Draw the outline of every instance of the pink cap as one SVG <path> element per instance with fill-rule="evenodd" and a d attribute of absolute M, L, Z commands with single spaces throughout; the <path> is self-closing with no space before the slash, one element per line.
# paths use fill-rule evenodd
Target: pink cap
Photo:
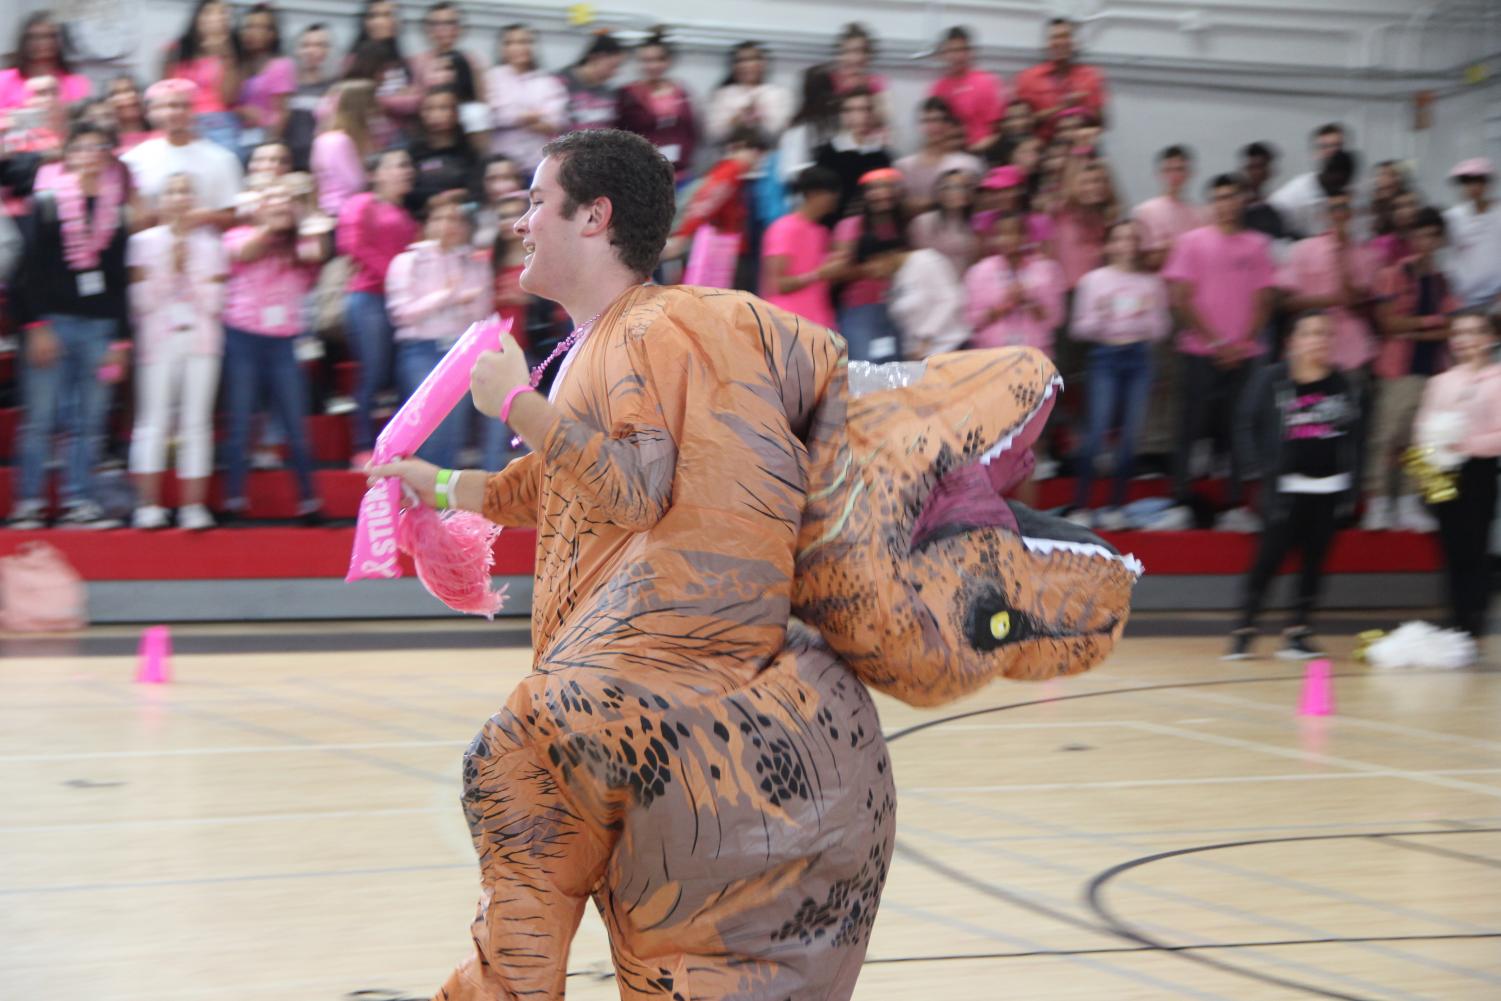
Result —
<path fill-rule="evenodd" d="M 180 94 L 185 95 L 190 99 L 194 98 L 198 90 L 198 86 L 194 81 L 182 78 L 169 78 L 158 81 L 147 88 L 144 96 L 147 102 L 151 103 L 169 96 Z"/>
<path fill-rule="evenodd" d="M 1449 176 L 1453 179 L 1469 176 L 1482 176 L 1489 177 L 1495 174 L 1494 168 L 1490 160 L 1484 157 L 1478 157 L 1465 160 L 1454 167 Z"/>
<path fill-rule="evenodd" d="M 1004 165 L 990 170 L 985 176 L 980 185 L 981 189 L 992 190 L 1002 190 L 1020 186 L 1024 180 L 1024 175 L 1020 168 L 1014 165 Z"/>

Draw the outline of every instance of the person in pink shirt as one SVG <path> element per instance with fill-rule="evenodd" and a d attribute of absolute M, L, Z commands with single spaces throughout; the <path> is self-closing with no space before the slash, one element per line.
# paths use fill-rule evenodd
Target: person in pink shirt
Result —
<path fill-rule="evenodd" d="M 983 143 L 991 133 L 994 125 L 1003 117 L 1007 102 L 1005 86 L 997 76 L 974 68 L 972 39 L 968 29 L 958 26 L 948 29 L 938 48 L 945 68 L 944 75 L 930 87 L 928 95 L 944 99 L 961 121 L 965 130 L 967 145 L 973 148 Z"/>
<path fill-rule="evenodd" d="M 1478 641 L 1484 639 L 1490 595 L 1489 542 L 1497 506 L 1498 458 L 1501 454 L 1501 360 L 1497 359 L 1498 317 L 1470 309 L 1453 317 L 1450 343 L 1455 365 L 1427 382 L 1415 425 L 1416 441 L 1451 454 L 1458 494 L 1448 501 L 1433 504 L 1445 558 L 1452 627 L 1466 631 Z"/>
<path fill-rule="evenodd" d="M 1137 205 L 1131 215 L 1138 224 L 1142 240 L 1144 266 L 1150 271 L 1160 271 L 1178 237 L 1206 223 L 1208 217 L 1202 207 L 1185 201 L 1183 195 L 1192 173 L 1193 154 L 1186 146 L 1174 145 L 1162 150 L 1157 157 L 1157 171 L 1162 194 Z M 1180 380 L 1181 374 L 1170 340 L 1162 340 L 1153 349 L 1157 386 L 1149 400 L 1142 452 L 1154 455 L 1166 455 L 1175 452 L 1179 403 L 1184 391 Z"/>
<path fill-rule="evenodd" d="M 275 8 L 269 3 L 257 2 L 245 13 L 239 26 L 240 56 L 238 75 L 242 85 L 235 104 L 242 124 L 240 140 L 243 153 L 266 141 L 283 137 L 289 98 L 298 88 L 297 69 L 292 59 L 282 55 L 282 42 Z"/>
<path fill-rule="evenodd" d="M 1187 528 L 1190 517 L 1190 464 L 1196 442 L 1207 437 L 1219 444 L 1229 438 L 1230 478 L 1227 488 L 1228 510 L 1220 516 L 1217 528 L 1234 531 L 1255 531 L 1260 527 L 1252 513 L 1242 505 L 1246 460 L 1230 431 L 1237 406 L 1264 347 L 1259 338 L 1270 316 L 1274 301 L 1275 269 L 1267 236 L 1244 228 L 1245 183 L 1238 175 L 1222 174 L 1211 181 L 1213 224 L 1195 229 L 1179 237 L 1161 274 L 1170 284 L 1174 307 L 1184 323 L 1177 340 L 1183 392 L 1174 461 L 1174 494 L 1177 502 L 1153 527 Z"/>
<path fill-rule="evenodd" d="M 88 78 L 73 71 L 63 50 L 61 30 L 53 14 L 45 10 L 38 10 L 28 15 L 22 22 L 13 48 L 10 67 L 0 72 L 0 111 L 25 106 L 28 96 L 27 81 L 36 76 L 51 76 L 58 82 L 61 101 L 65 106 L 86 99 L 93 89 Z"/>
<path fill-rule="evenodd" d="M 901 199 L 901 174 L 892 167 L 874 169 L 860 178 L 857 212 L 840 220 L 833 231 L 834 254 L 845 263 L 840 278 L 845 282 L 838 294 L 838 327 L 846 342 L 849 360 L 882 363 L 901 359 L 900 332 L 892 320 L 887 303 L 894 275 L 911 249 L 908 232 L 909 223 Z"/>
<path fill-rule="evenodd" d="M 296 207 L 290 192 L 280 184 L 266 188 L 252 225 L 238 226 L 223 236 L 230 263 L 224 306 L 225 346 L 224 362 L 229 426 L 224 511 L 232 519 L 246 514 L 245 486 L 249 462 L 251 417 L 261 399 L 268 397 L 287 441 L 300 499 L 298 513 L 307 523 L 319 522 L 319 503 L 312 479 L 312 457 L 306 432 L 307 393 L 294 351 L 294 339 L 303 332 L 303 299 L 312 289 L 328 250 L 324 238 L 300 235 Z"/>
<path fill-rule="evenodd" d="M 345 328 L 360 368 L 356 389 L 356 408 L 353 425 L 354 455 L 351 468 L 363 469 L 374 441 L 373 409 L 376 393 L 390 381 L 394 335 L 386 302 L 386 277 L 392 260 L 416 238 L 419 226 L 402 205 L 416 177 L 409 155 L 403 149 L 379 153 L 372 171 L 372 190 L 346 200 L 338 218 L 337 237 L 338 250 L 352 259 L 355 268 L 348 285 L 345 306 Z"/>
<path fill-rule="evenodd" d="M 1099 159 L 1088 157 L 1070 162 L 1065 171 L 1060 204 L 1053 214 L 1055 256 L 1063 270 L 1066 287 L 1071 290 L 1084 275 L 1098 267 L 1103 260 L 1107 228 L 1117 217 L 1114 189 L 1107 166 Z"/>
<path fill-rule="evenodd" d="M 933 209 L 914 218 L 909 227 L 909 238 L 914 249 L 931 249 L 939 252 L 951 266 L 954 280 L 959 282 L 968 269 L 982 257 L 983 239 L 975 229 L 976 175 L 963 168 L 949 169 L 940 174 L 933 191 L 937 203 Z"/>
<path fill-rule="evenodd" d="M 974 333 L 969 344 L 981 348 L 1029 346 L 1053 355 L 1053 332 L 1062 320 L 1065 291 L 1062 270 L 1056 262 L 1037 253 L 1028 240 L 1026 222 L 1019 214 L 1002 216 L 993 223 L 987 237 L 989 255 L 967 271 L 964 280 L 967 296 L 966 319 Z"/>
<path fill-rule="evenodd" d="M 1423 204 L 1418 191 L 1405 189 L 1392 196 L 1388 203 L 1376 211 L 1372 223 L 1374 234 L 1368 243 L 1381 268 L 1391 267 L 1413 255 L 1414 251 L 1408 234 Z"/>
<path fill-rule="evenodd" d="M 1172 329 L 1168 288 L 1159 275 L 1144 268 L 1139 227 L 1132 220 L 1121 220 L 1109 227 L 1106 245 L 1107 264 L 1084 275 L 1076 285 L 1069 334 L 1072 339 L 1091 343 L 1086 369 L 1087 433 L 1075 458 L 1076 490 L 1070 519 L 1086 526 L 1115 531 L 1125 527 L 1120 510 L 1134 469 L 1136 447 L 1143 426 L 1153 378 L 1152 345 L 1165 339 Z M 1096 519 L 1088 510 L 1094 475 L 1094 462 L 1118 410 L 1120 415 L 1111 499 Z"/>
<path fill-rule="evenodd" d="M 1057 119 L 1065 109 L 1080 108 L 1089 112 L 1098 124 L 1103 124 L 1105 119 L 1106 87 L 1103 75 L 1095 68 L 1075 61 L 1074 23 L 1063 16 L 1050 19 L 1047 31 L 1048 60 L 1021 71 L 1015 81 L 1017 97 L 1031 106 L 1039 118 L 1043 138 L 1051 137 Z"/>
<path fill-rule="evenodd" d="M 1295 315 L 1312 310 L 1325 311 L 1332 329 L 1331 362 L 1341 371 L 1365 370 L 1377 354 L 1377 341 L 1371 323 L 1372 291 L 1379 268 L 1374 250 L 1358 241 L 1352 233 L 1353 207 L 1349 192 L 1341 192 L 1326 199 L 1328 228 L 1324 233 L 1295 243 L 1279 272 L 1278 283 L 1287 295 L 1284 308 Z"/>
<path fill-rule="evenodd" d="M 826 168 L 811 166 L 800 172 L 793 190 L 802 199 L 797 209 L 772 223 L 762 238 L 761 294 L 767 301 L 825 327 L 834 328 L 836 323 L 829 282 L 843 271 L 844 260 L 829 253 L 830 233 L 819 221 L 835 210 L 842 188 L 838 175 Z"/>
<path fill-rule="evenodd" d="M 363 162 L 377 150 L 370 126 L 372 117 L 378 114 L 374 84 L 367 80 L 347 80 L 336 83 L 329 93 L 334 102 L 334 112 L 327 125 L 314 140 L 311 155 L 311 170 L 316 181 L 320 207 L 325 214 L 337 218 L 348 200 L 365 189 L 368 180 Z"/>
<path fill-rule="evenodd" d="M 968 345 L 980 348 L 1024 346 L 1037 348 L 1052 356 L 1054 331 L 1064 317 L 1064 289 L 1062 272 L 1056 262 L 1038 252 L 1029 240 L 1026 219 L 1018 213 L 997 217 L 986 233 L 989 254 L 963 276 L 966 295 L 965 321 L 973 333 Z M 1030 478 L 1016 491 L 1020 501 L 1035 506 L 1037 502 L 1036 479 Z M 1041 458 L 1043 443 L 1035 445 L 1039 468 L 1056 468 L 1056 463 Z M 1039 479 L 1053 474 L 1039 471 Z"/>
<path fill-rule="evenodd" d="M 344 79 L 367 79 L 375 85 L 377 102 L 381 113 L 374 131 L 379 148 L 387 148 L 417 119 L 422 91 L 417 87 L 414 75 L 401 50 L 401 12 L 395 0 L 365 0 L 360 17 L 360 29 L 344 60 Z"/>
<path fill-rule="evenodd" d="M 462 206 L 460 194 L 437 195 L 429 201 L 423 241 L 414 243 L 393 259 L 386 276 L 386 304 L 395 332 L 395 365 L 398 387 L 403 399 L 409 399 L 467 327 L 489 315 L 492 309 L 494 284 L 487 261 L 471 245 L 472 223 Z M 445 418 L 416 454 L 446 469 L 455 465 L 473 405 L 466 398 Z"/>
<path fill-rule="evenodd" d="M 1157 155 L 1157 168 L 1162 194 L 1139 204 L 1133 209 L 1132 218 L 1140 225 L 1146 264 L 1152 270 L 1159 270 L 1167 259 L 1176 240 L 1184 234 L 1208 223 L 1208 216 L 1202 207 L 1188 202 L 1182 197 L 1193 171 L 1193 154 L 1186 146 L 1174 145 L 1164 149 Z"/>
<path fill-rule="evenodd" d="M 619 90 L 618 128 L 641 135 L 659 149 L 672 165 L 679 184 L 686 182 L 691 176 L 698 133 L 692 97 L 686 87 L 667 76 L 677 52 L 663 30 L 659 29 L 634 49 L 642 77 Z"/>
<path fill-rule="evenodd" d="M 125 257 L 130 274 L 129 303 L 135 332 L 136 386 L 136 417 L 130 445 L 129 466 L 138 498 L 132 524 L 137 530 L 166 527 L 168 512 L 161 505 L 161 483 L 176 412 L 177 473 L 181 504 L 176 523 L 186 530 L 211 528 L 215 522 L 206 505 L 207 488 L 213 465 L 213 409 L 218 387 L 224 334 L 220 319 L 229 264 L 224 245 L 216 230 L 192 225 L 196 196 L 193 177 L 181 172 L 168 178 L 158 205 L 162 224 L 130 236 Z"/>
<path fill-rule="evenodd" d="M 195 84 L 193 111 L 196 117 L 196 130 L 199 136 L 239 155 L 239 118 L 233 109 L 239 98 L 241 53 L 239 39 L 233 31 L 231 8 L 222 0 L 199 0 L 192 13 L 182 34 L 169 48 L 163 61 L 162 78 L 189 80 Z"/>
<path fill-rule="evenodd" d="M 510 24 L 501 30 L 501 62 L 488 71 L 486 85 L 493 118 L 492 149 L 495 154 L 504 155 L 516 163 L 527 181 L 540 162 L 542 146 L 560 132 L 567 120 L 568 94 L 556 75 L 539 67 L 535 57 L 535 37 L 532 29 L 523 24 Z"/>

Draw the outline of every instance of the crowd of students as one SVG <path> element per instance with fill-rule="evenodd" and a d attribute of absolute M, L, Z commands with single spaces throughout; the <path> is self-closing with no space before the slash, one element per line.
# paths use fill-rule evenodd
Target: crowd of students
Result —
<path fill-rule="evenodd" d="M 69 67 L 61 26 L 46 12 L 27 17 L 1 81 L 0 262 L 19 256 L 2 312 L 18 339 L 19 428 L 12 526 L 115 524 L 92 490 L 114 406 L 134 413 L 128 455 L 141 529 L 170 523 L 161 482 L 174 441 L 181 527 L 200 529 L 247 513 L 247 469 L 288 457 L 307 521 L 320 518 L 305 417 L 315 408 L 351 415 L 354 468 L 364 466 L 381 416 L 413 390 L 466 325 L 496 309 L 512 318 L 527 350 L 545 354 L 567 330 L 555 306 L 520 290 L 521 252 L 511 225 L 527 210 L 526 186 L 547 140 L 571 129 L 624 128 L 647 137 L 676 168 L 681 206 L 657 278 L 744 288 L 843 334 L 852 360 L 883 362 L 971 346 L 1032 345 L 1054 356 L 1070 387 L 1038 454 L 1039 478 L 1068 467 L 1076 478 L 1070 517 L 1093 528 L 1265 530 L 1262 567 L 1293 542 L 1315 553 L 1358 507 L 1368 528 L 1434 531 L 1436 521 L 1401 465 L 1440 374 L 1464 366 L 1460 316 L 1491 324 L 1501 295 L 1501 210 L 1492 199 L 1493 166 L 1480 158 L 1456 166 L 1453 207 L 1430 206 L 1397 161 L 1379 162 L 1366 178 L 1346 130 L 1332 123 L 1313 134 L 1309 169 L 1272 188 L 1280 155 L 1266 142 L 1248 142 L 1235 162 L 1201 173 L 1190 145 L 1170 145 L 1155 158 L 1161 193 L 1133 207 L 1122 203 L 1110 168 L 1108 82 L 1077 53 L 1072 22 L 1050 20 L 1042 59 L 1009 81 L 979 67 L 971 32 L 949 28 L 935 47 L 941 67 L 917 109 L 893 108 L 889 83 L 872 68 L 878 40 L 860 24 L 847 25 L 795 94 L 769 79 L 771 52 L 752 40 L 729 50 L 724 81 L 702 98 L 673 78 L 675 43 L 665 29 L 629 46 L 607 31 L 591 35 L 576 62 L 558 72 L 537 65 L 535 33 L 518 23 L 496 33 L 492 62 L 463 48 L 462 8 L 443 0 L 425 10 L 426 49 L 408 54 L 392 0 L 365 0 L 354 44 L 336 60 L 328 27 L 314 23 L 284 41 L 275 7 L 200 0 L 147 89 L 123 75 L 99 87 Z M 510 452 L 505 429 L 462 411 L 425 446 L 441 466 L 472 446 L 494 467 Z M 1172 476 L 1171 501 L 1150 511 L 1128 502 L 1141 455 Z M 918 149 L 892 149 L 893 127 L 907 114 L 918 124 Z M 45 481 L 58 441 L 64 449 L 55 511 Z M 217 512 L 207 504 L 216 455 L 227 476 Z M 1114 474 L 1104 505 L 1094 504 L 1096 473 Z M 1222 473 L 1225 487 L 1210 500 L 1195 482 Z M 343 359 L 357 363 L 352 386 L 337 381 Z M 1473 460 L 1495 462 L 1483 433 Z M 1246 500 L 1260 477 L 1259 516 Z"/>

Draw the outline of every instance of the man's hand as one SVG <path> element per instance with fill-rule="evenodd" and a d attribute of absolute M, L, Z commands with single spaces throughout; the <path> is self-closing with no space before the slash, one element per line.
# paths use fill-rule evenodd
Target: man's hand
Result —
<path fill-rule="evenodd" d="M 60 343 L 49 325 L 44 324 L 29 329 L 26 334 L 28 364 L 40 368 L 51 367 L 57 360 L 60 353 Z"/>
<path fill-rule="evenodd" d="M 368 475 L 367 486 L 373 486 L 383 477 L 397 477 L 415 494 L 422 504 L 432 507 L 436 506 L 436 482 L 439 468 L 431 463 L 418 459 L 405 459 L 377 466 L 373 465 L 366 468 Z"/>
<path fill-rule="evenodd" d="M 500 352 L 484 352 L 479 356 L 471 376 L 471 393 L 475 408 L 488 417 L 498 417 L 506 397 L 514 387 L 530 384 L 530 375 L 524 353 L 510 334 L 504 334 Z"/>

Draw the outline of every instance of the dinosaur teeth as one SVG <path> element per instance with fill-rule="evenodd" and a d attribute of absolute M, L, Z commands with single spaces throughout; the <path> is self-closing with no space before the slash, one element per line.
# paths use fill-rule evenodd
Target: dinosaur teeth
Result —
<path fill-rule="evenodd" d="M 1144 565 L 1132 554 L 1119 555 L 1098 544 L 1029 537 L 1023 536 L 1022 541 L 1028 550 L 1041 555 L 1045 555 L 1058 551 L 1064 551 L 1097 558 L 1103 558 L 1120 562 L 1136 577 L 1140 577 L 1144 572 Z"/>
<path fill-rule="evenodd" d="M 1054 395 L 1064 384 L 1061 376 L 1055 375 L 1045 388 L 1041 398 L 1037 404 L 1017 426 L 1004 438 L 980 457 L 979 462 L 987 466 L 996 458 L 1010 449 L 1019 434 L 1025 431 Z"/>

